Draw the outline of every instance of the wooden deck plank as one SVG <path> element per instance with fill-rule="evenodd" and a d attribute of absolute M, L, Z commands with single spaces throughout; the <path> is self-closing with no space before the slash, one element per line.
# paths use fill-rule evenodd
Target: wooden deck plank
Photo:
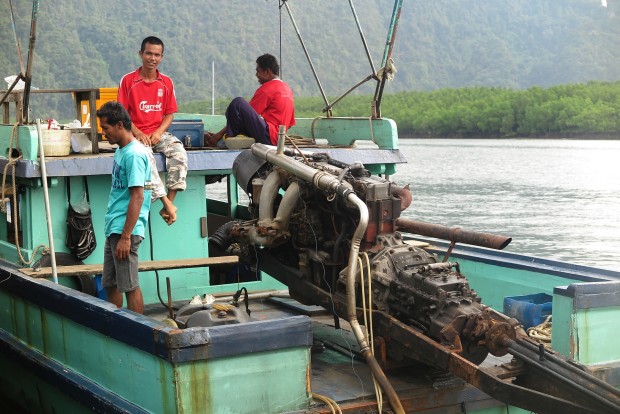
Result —
<path fill-rule="evenodd" d="M 150 261 L 143 261 L 139 262 L 139 271 L 165 270 L 198 267 L 204 267 L 213 265 L 238 263 L 239 260 L 237 256 L 221 256 L 217 257 L 182 259 Z M 74 276 L 102 274 L 103 264 L 87 264 L 85 265 L 57 266 L 57 276 Z M 42 267 L 38 269 L 28 268 L 19 269 L 22 273 L 35 278 L 44 278 L 52 276 L 52 267 Z"/>

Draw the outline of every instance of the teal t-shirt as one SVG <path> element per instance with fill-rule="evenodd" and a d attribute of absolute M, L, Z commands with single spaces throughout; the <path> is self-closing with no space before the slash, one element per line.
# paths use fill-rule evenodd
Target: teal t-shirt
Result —
<path fill-rule="evenodd" d="M 105 218 L 105 236 L 107 237 L 111 234 L 121 234 L 124 226 L 130 199 L 129 187 L 144 187 L 144 199 L 137 222 L 131 234 L 143 237 L 148 220 L 151 200 L 151 185 L 150 181 L 151 171 L 149 162 L 145 147 L 139 141 L 135 140 L 125 146 L 116 150 L 114 157 L 114 163 L 112 173 L 112 182 L 107 211 Z"/>

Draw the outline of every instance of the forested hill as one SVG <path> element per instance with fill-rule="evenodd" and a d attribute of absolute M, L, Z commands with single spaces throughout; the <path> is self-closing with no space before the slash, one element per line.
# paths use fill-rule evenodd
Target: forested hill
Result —
<path fill-rule="evenodd" d="M 208 98 L 211 94 L 211 63 L 215 62 L 216 96 L 251 95 L 256 86 L 254 70 L 256 56 L 268 52 L 282 57 L 283 76 L 291 85 L 298 96 L 319 96 L 319 91 L 285 7 L 277 0 L 185 0 L 154 2 L 143 0 L 86 1 L 82 0 L 41 0 L 38 19 L 33 84 L 40 88 L 81 88 L 116 86 L 121 76 L 139 66 L 138 50 L 141 39 L 154 33 L 167 43 L 162 71 L 174 78 L 179 102 Z M 394 56 L 398 73 L 385 92 L 480 86 L 497 86 L 520 89 L 536 86 L 546 87 L 559 84 L 620 80 L 620 0 L 607 0 L 605 8 L 599 0 L 404 0 Z M 338 95 L 368 75 L 370 69 L 348 0 L 287 0 L 327 96 Z M 354 0 L 354 4 L 375 65 L 381 62 L 392 5 L 391 0 Z M 0 78 L 16 74 L 19 70 L 8 1 L 0 1 Z M 27 50 L 32 2 L 13 0 L 15 23 L 25 56 Z M 369 85 L 360 92 L 367 94 L 373 91 Z"/>

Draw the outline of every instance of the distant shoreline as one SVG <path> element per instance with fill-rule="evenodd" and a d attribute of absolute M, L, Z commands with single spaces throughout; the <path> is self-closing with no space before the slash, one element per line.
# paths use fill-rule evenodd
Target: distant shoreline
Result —
<path fill-rule="evenodd" d="M 462 136 L 458 135 L 444 136 L 399 136 L 399 139 L 461 139 L 465 140 L 470 139 L 485 139 L 494 140 L 517 139 L 564 140 L 620 140 L 620 133 L 614 134 L 607 133 L 603 134 L 594 133 L 588 134 L 579 133 L 581 134 L 548 134 L 532 136 L 510 136 L 512 137 L 500 136 L 487 137 L 479 136 Z"/>

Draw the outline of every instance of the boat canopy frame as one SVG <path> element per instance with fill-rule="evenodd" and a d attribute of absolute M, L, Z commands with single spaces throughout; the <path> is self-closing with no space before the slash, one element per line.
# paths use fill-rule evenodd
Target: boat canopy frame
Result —
<path fill-rule="evenodd" d="M 286 9 L 317 84 L 325 105 L 322 111 L 329 117 L 333 117 L 333 107 L 339 102 L 353 91 L 365 83 L 372 79 L 376 81 L 376 87 L 371 106 L 372 110 L 371 117 L 373 119 L 381 118 L 381 102 L 386 80 L 392 79 L 395 69 L 392 56 L 400 14 L 402 7 L 402 0 L 395 0 L 389 27 L 380 70 L 376 70 L 374 65 L 373 60 L 356 11 L 352 0 L 348 0 L 364 49 L 370 65 L 371 73 L 363 79 L 351 87 L 330 103 L 322 85 L 315 67 L 310 56 L 288 3 L 290 0 L 279 0 L 280 18 L 280 45 L 282 36 L 282 7 Z"/>

